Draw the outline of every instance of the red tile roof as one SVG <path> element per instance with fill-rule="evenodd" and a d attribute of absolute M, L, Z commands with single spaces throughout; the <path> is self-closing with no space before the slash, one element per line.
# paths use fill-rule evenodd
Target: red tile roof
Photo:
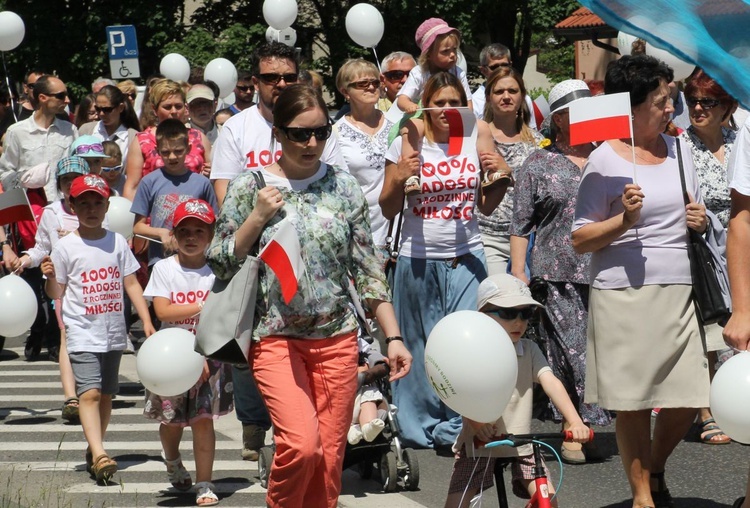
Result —
<path fill-rule="evenodd" d="M 605 27 L 607 25 L 601 18 L 585 7 L 581 7 L 575 11 L 567 18 L 555 25 L 555 29 L 569 29 L 582 28 Z"/>

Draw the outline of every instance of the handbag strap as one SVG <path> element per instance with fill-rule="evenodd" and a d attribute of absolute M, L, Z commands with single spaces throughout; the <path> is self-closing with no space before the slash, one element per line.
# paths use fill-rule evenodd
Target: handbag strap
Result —
<path fill-rule="evenodd" d="M 683 194 L 684 204 L 687 205 L 689 204 L 689 199 L 686 187 L 682 154 L 681 149 L 680 139 L 676 137 L 676 148 L 679 170 L 682 190 Z"/>
<path fill-rule="evenodd" d="M 253 209 L 257 201 L 258 191 L 266 187 L 266 183 L 263 175 L 261 170 L 255 170 L 250 172 L 255 181 L 257 189 L 256 190 L 255 198 L 253 201 Z M 259 251 L 260 239 L 260 234 L 258 238 L 248 254 L 248 257 L 257 255 Z M 261 230 L 261 234 L 264 227 L 265 229 L 265 224 Z"/>
<path fill-rule="evenodd" d="M 399 247 L 401 230 L 403 222 L 403 211 L 406 198 L 404 198 L 404 202 L 402 204 L 402 210 L 399 212 L 397 221 L 393 219 L 389 221 L 389 227 L 386 239 L 386 245 L 389 257 L 393 260 L 397 258 Z M 393 234 L 393 230 L 395 224 L 396 226 L 395 236 Z"/>

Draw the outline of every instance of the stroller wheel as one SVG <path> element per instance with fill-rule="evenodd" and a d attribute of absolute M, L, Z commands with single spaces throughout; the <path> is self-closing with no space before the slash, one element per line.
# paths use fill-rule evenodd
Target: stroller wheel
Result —
<path fill-rule="evenodd" d="M 373 463 L 370 459 L 365 459 L 358 464 L 358 471 L 361 478 L 366 480 L 371 478 L 373 473 Z"/>
<path fill-rule="evenodd" d="M 379 466 L 381 481 L 383 485 L 383 490 L 386 492 L 394 492 L 396 489 L 398 480 L 397 459 L 395 454 L 393 451 L 389 451 L 381 456 Z"/>
<path fill-rule="evenodd" d="M 407 467 L 406 473 L 404 476 L 404 487 L 408 490 L 412 491 L 417 490 L 420 477 L 418 459 L 415 451 L 411 449 L 403 449 L 403 457 Z"/>
<path fill-rule="evenodd" d="M 264 445 L 259 451 L 258 464 L 258 469 L 260 484 L 262 488 L 267 488 L 270 473 L 273 461 L 274 453 L 273 448 Z"/>

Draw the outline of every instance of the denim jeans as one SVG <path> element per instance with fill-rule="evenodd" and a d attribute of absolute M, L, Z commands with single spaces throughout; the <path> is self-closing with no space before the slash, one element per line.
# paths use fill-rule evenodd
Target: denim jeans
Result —
<path fill-rule="evenodd" d="M 237 419 L 244 425 L 256 425 L 265 430 L 271 429 L 271 422 L 267 409 L 263 400 L 258 390 L 251 371 L 248 367 L 240 368 L 233 366 L 232 371 L 234 402 Z"/>

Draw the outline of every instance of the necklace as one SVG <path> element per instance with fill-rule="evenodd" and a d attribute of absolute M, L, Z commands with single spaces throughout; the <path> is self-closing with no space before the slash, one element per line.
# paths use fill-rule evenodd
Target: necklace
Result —
<path fill-rule="evenodd" d="M 632 145 L 627 142 L 623 142 L 635 155 L 636 158 L 644 162 L 648 165 L 654 165 L 662 163 L 666 157 L 666 155 L 663 156 L 655 155 L 651 152 L 643 148 L 636 146 Z M 643 151 L 644 155 L 642 155 L 638 153 L 639 150 Z M 648 154 L 648 157 L 644 156 Z"/>
<path fill-rule="evenodd" d="M 580 167 L 586 162 L 591 152 L 591 144 L 581 145 L 574 147 L 565 142 L 557 141 L 555 145 L 559 151 Z"/>

